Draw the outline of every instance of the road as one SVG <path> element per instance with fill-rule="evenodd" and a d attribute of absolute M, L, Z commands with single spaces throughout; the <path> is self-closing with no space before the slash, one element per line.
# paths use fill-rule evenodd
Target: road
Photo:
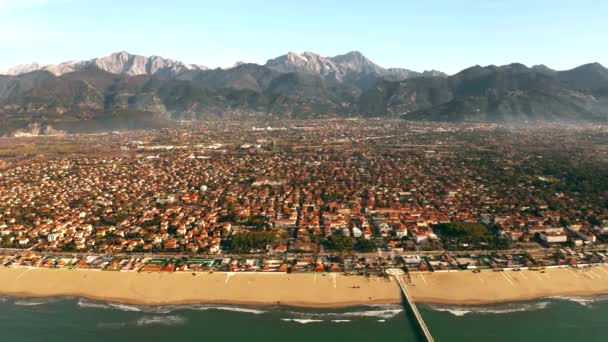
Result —
<path fill-rule="evenodd" d="M 47 255 L 73 257 L 74 256 L 99 255 L 110 255 L 118 257 L 134 257 L 138 258 L 147 257 L 174 257 L 178 258 L 187 257 L 198 257 L 219 258 L 228 257 L 232 258 L 271 257 L 311 257 L 343 255 L 351 255 L 360 258 L 395 258 L 404 255 L 439 256 L 448 253 L 452 255 L 490 254 L 495 252 L 499 254 L 520 254 L 527 253 L 537 255 L 545 255 L 556 250 L 556 248 L 515 249 L 503 250 L 472 250 L 450 251 L 441 250 L 429 251 L 409 251 L 397 252 L 381 251 L 365 253 L 332 253 L 328 252 L 316 253 L 288 253 L 287 255 L 281 254 L 191 254 L 167 253 L 124 253 L 108 254 L 92 252 L 57 252 L 35 251 L 28 249 L 4 248 L 0 248 L 0 255 L 24 254 L 34 252 Z M 589 246 L 582 248 L 572 249 L 578 252 L 599 251 L 608 249 L 608 245 L 604 244 L 599 244 L 591 247 Z"/>

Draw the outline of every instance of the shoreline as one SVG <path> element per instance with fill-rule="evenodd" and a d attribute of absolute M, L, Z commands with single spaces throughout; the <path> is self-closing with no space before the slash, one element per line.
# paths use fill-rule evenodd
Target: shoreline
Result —
<path fill-rule="evenodd" d="M 370 306 L 395 305 L 404 305 L 401 301 L 393 302 L 380 301 L 376 303 L 372 302 L 367 302 L 363 303 L 356 301 L 350 303 L 344 302 L 337 304 L 331 304 L 304 302 L 276 303 L 249 302 L 239 301 L 205 301 L 160 303 L 152 304 L 135 300 L 130 300 L 118 298 L 97 297 L 95 296 L 78 294 L 62 295 L 41 295 L 24 292 L 22 293 L 11 293 L 9 294 L 0 292 L 0 298 L 27 299 L 70 299 L 85 300 L 100 304 L 131 305 L 139 307 L 149 308 L 178 307 L 186 307 L 194 305 L 213 306 L 224 306 L 237 309 L 241 307 L 256 309 L 262 309 L 275 307 L 290 308 L 313 309 L 341 309 Z M 522 298 L 514 300 L 487 301 L 485 300 L 465 302 L 431 298 L 422 298 L 415 303 L 422 305 L 456 306 L 463 308 L 491 307 L 496 305 L 525 303 L 546 300 L 567 300 L 573 298 L 592 299 L 595 297 L 608 295 L 608 293 L 577 293 L 565 293 L 559 296 L 553 296 Z"/>
<path fill-rule="evenodd" d="M 262 306 L 288 306 L 310 308 L 337 308 L 364 305 L 401 304 L 401 294 L 395 283 L 384 278 L 369 278 L 331 274 L 288 274 L 266 275 L 247 273 L 197 273 L 196 277 L 188 273 L 150 273 L 28 268 L 20 268 L 2 267 L 0 271 L 0 295 L 27 298 L 60 297 L 77 297 L 97 301 L 111 302 L 147 306 L 211 304 Z"/>
<path fill-rule="evenodd" d="M 608 295 L 608 265 L 599 265 L 588 269 L 564 268 L 553 268 L 542 271 L 521 270 L 517 271 L 504 271 L 496 272 L 489 270 L 476 273 L 466 271 L 462 272 L 436 273 L 417 273 L 411 274 L 411 280 L 408 284 L 408 290 L 416 303 L 427 304 L 460 305 L 466 306 L 499 304 L 565 297 L 590 297 Z"/>
<path fill-rule="evenodd" d="M 127 299 L 91 296 L 87 294 L 45 295 L 34 294 L 26 292 L 18 293 L 4 293 L 0 291 L 0 298 L 37 299 L 48 299 L 52 298 L 65 299 L 82 299 L 97 303 L 122 304 L 153 308 L 160 308 L 168 306 L 212 305 L 234 307 L 242 306 L 255 308 L 282 307 L 288 308 L 329 309 L 335 308 L 337 309 L 361 306 L 399 305 L 401 305 L 402 301 L 390 302 L 381 300 L 377 302 L 373 301 L 368 301 L 364 303 L 358 301 L 348 302 L 343 302 L 332 304 L 308 302 L 286 302 L 276 303 L 253 301 L 230 301 L 226 300 L 214 301 L 204 301 L 162 302 L 153 303 Z"/>
<path fill-rule="evenodd" d="M 464 302 L 457 300 L 449 300 L 442 298 L 439 299 L 435 298 L 421 298 L 415 302 L 416 304 L 429 305 L 444 305 L 448 306 L 450 305 L 466 307 L 488 306 L 517 303 L 522 303 L 543 300 L 578 298 L 591 298 L 601 296 L 608 295 L 608 292 L 597 293 L 577 292 L 570 293 L 565 293 L 555 296 L 544 296 L 524 297 L 520 297 L 516 299 L 485 300 L 472 300 Z"/>
<path fill-rule="evenodd" d="M 396 282 L 382 278 L 369 278 L 336 274 L 279 274 L 273 275 L 249 273 L 197 273 L 196 277 L 188 273 L 148 273 L 9 267 L 1 267 L 0 272 L 0 296 L 22 298 L 80 298 L 93 301 L 152 307 L 178 305 L 217 305 L 266 307 L 275 306 L 328 309 L 370 305 L 385 305 L 402 304 L 402 295 Z M 407 284 L 408 290 L 417 304 L 429 304 L 471 306 L 489 305 L 573 297 L 589 297 L 608 295 L 608 266 L 602 265 L 587 270 L 553 269 L 542 272 L 525 270 L 500 272 L 484 271 L 477 273 L 467 271 L 443 273 L 411 273 L 411 279 Z"/>

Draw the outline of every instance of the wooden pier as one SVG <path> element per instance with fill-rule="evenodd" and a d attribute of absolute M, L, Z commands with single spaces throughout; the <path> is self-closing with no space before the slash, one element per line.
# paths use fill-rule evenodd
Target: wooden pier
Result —
<path fill-rule="evenodd" d="M 422 333 L 424 337 L 426 342 L 434 342 L 434 339 L 431 334 L 428 328 L 416 306 L 414 302 L 407 291 L 406 285 L 402 278 L 403 272 L 402 270 L 387 270 L 387 273 L 391 275 L 395 279 L 399 285 L 405 298 L 407 303 L 417 322 L 418 327 L 420 328 Z"/>

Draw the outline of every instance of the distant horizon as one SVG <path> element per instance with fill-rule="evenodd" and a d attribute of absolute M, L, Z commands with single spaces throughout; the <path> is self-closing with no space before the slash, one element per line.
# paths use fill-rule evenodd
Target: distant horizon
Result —
<path fill-rule="evenodd" d="M 443 72 L 451 76 L 457 74 L 462 71 L 475 66 L 486 67 L 495 66 L 500 67 L 515 64 L 521 64 L 529 68 L 542 65 L 554 71 L 564 71 L 573 69 L 585 65 L 597 63 L 605 67 L 605 65 L 596 61 L 591 61 L 576 65 L 566 69 L 558 69 L 544 63 L 531 65 L 515 61 L 504 64 L 487 64 L 483 65 L 477 64 L 472 64 L 454 72 L 449 72 L 436 68 L 430 68 L 422 70 L 411 69 L 405 66 L 388 66 L 380 64 L 360 50 L 354 49 L 333 55 L 327 55 L 319 53 L 315 51 L 288 51 L 281 55 L 270 57 L 261 63 L 254 62 L 238 61 L 231 65 L 222 67 L 222 66 L 215 67 L 191 62 L 187 60 L 183 60 L 169 56 L 165 56 L 157 54 L 153 54 L 147 55 L 123 49 L 102 55 L 80 60 L 72 59 L 57 62 L 47 63 L 36 61 L 26 62 L 4 67 L 0 67 L 0 74 L 13 68 L 25 65 L 38 64 L 42 66 L 57 65 L 64 63 L 86 61 L 98 58 L 108 57 L 114 54 L 125 52 L 131 55 L 136 55 L 146 57 L 159 57 L 184 63 L 185 64 L 194 64 L 206 67 L 210 70 L 219 69 L 226 70 L 237 66 L 237 63 L 265 65 L 267 61 L 291 53 L 303 54 L 304 53 L 314 53 L 324 57 L 333 57 L 353 52 L 358 52 L 376 64 L 385 69 L 394 68 L 399 68 L 408 69 L 416 72 L 433 71 L 438 71 Z"/>
<path fill-rule="evenodd" d="M 56 64 L 71 60 L 87 60 L 123 50 L 146 56 L 154 55 L 213 68 L 229 68 L 238 61 L 260 64 L 291 51 L 312 51 L 323 56 L 331 56 L 357 49 L 378 65 L 388 68 L 403 68 L 419 71 L 434 69 L 453 74 L 473 65 L 503 65 L 515 62 L 530 66 L 542 64 L 556 70 L 568 70 L 584 64 L 597 62 L 608 66 L 608 47 L 602 44 L 606 31 L 603 23 L 608 9 L 608 4 L 589 0 L 565 0 L 556 5 L 554 1 L 492 0 L 469 0 L 466 4 L 443 0 L 423 4 L 412 1 L 337 1 L 330 3 L 314 0 L 304 3 L 287 3 L 276 0 L 261 1 L 229 0 L 222 2 L 185 0 L 177 2 L 132 0 L 126 3 L 113 0 L 102 2 L 67 0 L 0 0 L 0 39 L 6 52 L 0 56 L 0 70 L 31 63 Z"/>

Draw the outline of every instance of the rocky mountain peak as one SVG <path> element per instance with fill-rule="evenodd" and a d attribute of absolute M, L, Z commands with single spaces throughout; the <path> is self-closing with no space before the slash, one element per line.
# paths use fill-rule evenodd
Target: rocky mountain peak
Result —
<path fill-rule="evenodd" d="M 206 70 L 207 68 L 203 66 L 192 64 L 185 64 L 181 62 L 157 56 L 148 57 L 132 54 L 126 51 L 119 51 L 107 56 L 84 61 L 70 61 L 58 64 L 48 65 L 41 65 L 36 63 L 18 66 L 10 69 L 3 73 L 9 75 L 17 75 L 38 70 L 46 70 L 58 76 L 68 73 L 81 70 L 88 67 L 93 66 L 110 73 L 117 74 L 122 74 L 130 76 L 143 75 L 157 75 L 171 77 L 188 70 Z"/>
<path fill-rule="evenodd" d="M 0 74 L 13 76 L 28 73 L 34 71 L 40 70 L 47 66 L 48 65 L 41 64 L 34 62 L 35 63 L 25 64 L 20 64 L 8 69 L 4 70 L 0 70 Z"/>
<path fill-rule="evenodd" d="M 357 51 L 351 51 L 351 52 L 341 55 L 336 56 L 331 58 L 331 60 L 338 64 L 344 69 L 360 73 L 371 74 L 375 74 L 380 75 L 386 72 L 385 69 L 377 65 L 367 58 L 361 52 Z"/>
<path fill-rule="evenodd" d="M 293 52 L 290 52 L 285 55 L 270 60 L 265 64 L 269 68 L 281 72 L 302 72 L 318 74 L 322 76 L 331 76 L 338 79 L 340 70 L 329 58 L 323 57 L 315 53 L 307 51 L 301 54 Z"/>

